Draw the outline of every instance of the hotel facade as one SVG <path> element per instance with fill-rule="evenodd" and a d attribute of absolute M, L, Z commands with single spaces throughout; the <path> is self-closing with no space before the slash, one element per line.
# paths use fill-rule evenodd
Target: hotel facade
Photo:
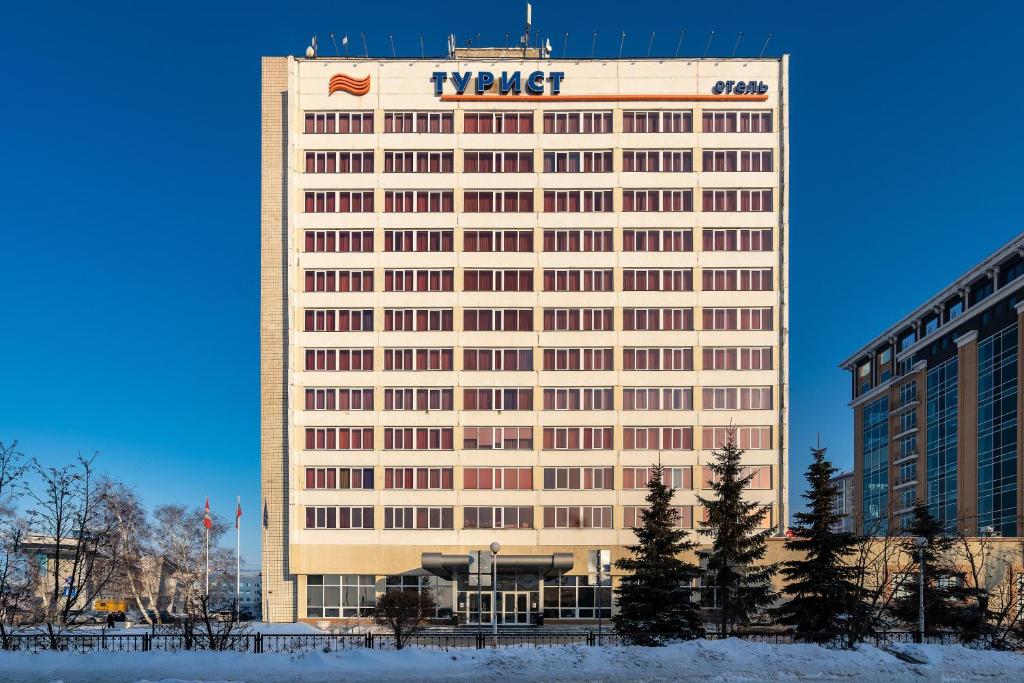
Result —
<path fill-rule="evenodd" d="M 650 465 L 661 461 L 674 488 L 680 526 L 697 533 L 712 453 L 732 427 L 753 477 L 748 496 L 770 509 L 765 524 L 781 533 L 786 525 L 788 336 L 788 59 L 549 60 L 529 51 L 457 50 L 450 60 L 265 57 L 262 64 L 261 417 L 264 619 L 270 622 L 367 618 L 377 595 L 391 588 L 434 591 L 439 616 L 470 623 L 590 620 L 611 615 L 614 562 L 632 542 Z M 492 605 L 489 544 L 497 542 L 497 600 Z"/>
<path fill-rule="evenodd" d="M 854 426 L 854 496 L 856 525 L 859 532 L 880 535 L 901 530 L 911 523 L 914 502 L 921 499 L 950 534 L 1019 536 L 1024 522 L 1024 492 L 1019 485 L 1024 472 L 1019 450 L 1024 440 L 1021 420 L 1021 360 L 1024 301 L 1024 237 L 1022 233 L 846 359 L 840 366 L 850 372 Z"/>

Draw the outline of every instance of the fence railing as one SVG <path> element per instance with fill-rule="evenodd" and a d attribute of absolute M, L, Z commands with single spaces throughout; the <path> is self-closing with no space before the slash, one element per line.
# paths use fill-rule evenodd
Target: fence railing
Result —
<path fill-rule="evenodd" d="M 54 636 L 42 633 L 9 635 L 0 642 L 0 650 L 35 652 L 54 650 L 79 653 L 102 652 L 172 652 L 194 650 L 216 650 L 255 653 L 285 653 L 332 652 L 356 649 L 396 649 L 393 635 L 378 633 L 341 634 L 290 634 L 250 633 L 211 638 L 206 634 L 185 635 L 164 633 L 110 634 L 101 632 L 61 634 Z M 427 630 L 414 635 L 407 640 L 407 646 L 445 650 L 458 649 L 481 649 L 494 647 L 601 646 L 625 646 L 635 642 L 634 636 L 613 631 L 546 631 L 503 633 L 436 632 Z M 912 631 L 889 631 L 876 633 L 866 638 L 865 643 L 879 647 L 919 642 L 919 633 Z M 992 646 L 985 638 L 963 644 L 954 632 L 925 635 L 924 643 L 944 645 L 960 644 L 982 650 Z M 792 635 L 784 633 L 748 633 L 729 635 L 744 641 L 783 645 L 795 642 Z M 662 643 L 683 642 L 677 635 L 653 636 Z M 837 641 L 824 646 L 838 648 L 844 644 Z M 705 639 L 719 639 L 718 634 L 708 633 Z"/>

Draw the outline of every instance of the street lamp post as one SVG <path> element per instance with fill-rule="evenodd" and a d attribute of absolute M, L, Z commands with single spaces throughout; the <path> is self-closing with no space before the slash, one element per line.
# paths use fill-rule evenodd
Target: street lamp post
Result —
<path fill-rule="evenodd" d="M 493 645 L 494 649 L 498 647 L 498 606 L 497 602 L 498 598 L 497 583 L 497 555 L 501 548 L 500 544 L 496 541 L 491 543 L 489 547 L 492 554 L 492 625 Z"/>
<path fill-rule="evenodd" d="M 922 537 L 916 537 L 914 541 L 918 549 L 919 558 L 919 608 L 918 620 L 919 642 L 924 643 L 925 625 L 925 604 L 924 597 L 925 575 L 924 551 L 928 544 L 927 539 Z"/>

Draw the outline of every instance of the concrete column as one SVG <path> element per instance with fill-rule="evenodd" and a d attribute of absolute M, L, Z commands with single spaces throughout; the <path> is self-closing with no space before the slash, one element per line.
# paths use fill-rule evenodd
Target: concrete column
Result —
<path fill-rule="evenodd" d="M 1024 445 L 1024 356 L 1021 355 L 1024 351 L 1024 301 L 1015 306 L 1018 316 L 1017 388 L 1017 432 L 1016 436 L 1017 470 L 1017 495 L 1016 510 L 1017 534 L 1020 535 L 1024 529 L 1024 457 L 1022 457 L 1022 445 Z"/>
<path fill-rule="evenodd" d="M 960 528 L 969 535 L 977 535 L 978 463 L 977 443 L 978 439 L 978 388 L 977 331 L 973 330 L 962 335 L 956 339 L 958 350 L 958 441 L 957 445 L 958 453 L 958 499 L 957 513 L 960 520 Z"/>
<path fill-rule="evenodd" d="M 864 469 L 863 458 L 863 434 L 862 430 L 863 416 L 863 405 L 859 405 L 854 408 L 853 414 L 854 454 L 854 475 L 853 479 L 854 513 L 854 522 L 855 532 L 859 534 L 864 533 L 863 486 L 863 473 Z M 853 373 L 856 375 L 856 368 Z"/>

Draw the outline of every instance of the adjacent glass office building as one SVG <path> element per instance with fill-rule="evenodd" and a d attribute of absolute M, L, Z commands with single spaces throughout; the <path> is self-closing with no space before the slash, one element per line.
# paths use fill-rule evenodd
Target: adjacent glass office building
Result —
<path fill-rule="evenodd" d="M 871 534 L 904 528 L 911 522 L 914 503 L 921 499 L 949 533 L 1018 535 L 1024 503 L 1018 482 L 1022 475 L 1018 449 L 1022 441 L 1019 349 L 1024 304 L 1024 235 L 1020 235 L 844 361 L 841 367 L 851 372 L 855 431 L 855 514 L 857 528 Z"/>

